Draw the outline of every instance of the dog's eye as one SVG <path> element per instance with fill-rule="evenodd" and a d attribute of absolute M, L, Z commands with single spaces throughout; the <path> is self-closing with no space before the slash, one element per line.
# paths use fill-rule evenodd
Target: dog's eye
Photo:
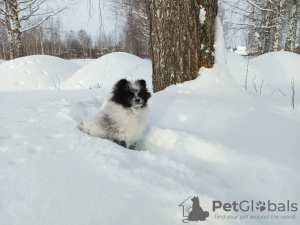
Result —
<path fill-rule="evenodd" d="M 133 98 L 135 94 L 131 92 L 129 92 L 128 95 L 130 98 Z"/>

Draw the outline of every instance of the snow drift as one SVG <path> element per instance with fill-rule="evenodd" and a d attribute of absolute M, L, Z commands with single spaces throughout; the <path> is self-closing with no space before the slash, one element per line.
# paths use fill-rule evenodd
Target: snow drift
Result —
<path fill-rule="evenodd" d="M 300 86 L 300 55 L 290 52 L 279 51 L 281 52 L 273 52 L 261 55 L 251 60 L 252 64 L 257 67 L 260 72 L 260 77 L 276 85 L 289 85 L 293 77 L 296 83 Z"/>
<path fill-rule="evenodd" d="M 70 79 L 63 83 L 62 87 L 65 89 L 85 89 L 91 87 L 98 86 L 98 83 L 101 88 L 111 88 L 117 80 L 122 78 L 126 78 L 130 80 L 142 79 L 146 80 L 150 90 L 152 90 L 151 73 L 151 62 L 130 54 L 122 52 L 115 52 L 103 56 L 85 66 L 76 72 Z"/>
<path fill-rule="evenodd" d="M 81 66 L 82 67 L 87 65 L 95 60 L 96 59 L 70 59 L 70 61 L 76 64 Z"/>
<path fill-rule="evenodd" d="M 60 88 L 61 83 L 71 77 L 71 76 L 81 67 L 67 60 L 51 56 L 34 55 L 20 58 L 5 62 L 0 65 L 0 91 L 25 90 L 41 90 L 56 89 Z"/>
<path fill-rule="evenodd" d="M 234 79 L 239 85 L 241 88 L 245 88 L 246 73 L 248 77 L 247 82 L 247 90 L 259 94 L 261 93 L 262 95 L 275 97 L 281 99 L 291 99 L 292 91 L 291 86 L 291 82 L 294 77 L 296 91 L 300 89 L 300 55 L 293 53 L 289 52 L 279 51 L 280 52 L 275 52 L 264 54 L 249 60 L 249 62 L 243 57 L 231 52 L 227 52 L 228 62 L 228 67 Z"/>

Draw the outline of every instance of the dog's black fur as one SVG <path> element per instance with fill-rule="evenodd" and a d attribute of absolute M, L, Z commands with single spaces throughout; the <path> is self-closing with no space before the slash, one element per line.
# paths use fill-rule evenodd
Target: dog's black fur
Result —
<path fill-rule="evenodd" d="M 124 108 L 128 108 L 132 107 L 132 100 L 135 96 L 134 92 L 138 90 L 136 90 L 131 86 L 129 81 L 125 79 L 122 79 L 117 82 L 113 88 L 111 101 L 112 101 L 123 106 Z M 146 81 L 144 80 L 138 80 L 133 83 L 139 87 L 139 88 L 138 97 L 142 99 L 143 101 L 143 105 L 142 103 L 141 108 L 147 106 L 148 99 L 152 96 L 146 87 Z"/>

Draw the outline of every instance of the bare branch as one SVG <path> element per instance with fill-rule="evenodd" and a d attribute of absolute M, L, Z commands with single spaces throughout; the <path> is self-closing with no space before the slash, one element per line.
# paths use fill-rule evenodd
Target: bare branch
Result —
<path fill-rule="evenodd" d="M 285 97 L 287 96 L 279 89 L 278 89 L 284 96 Z"/>
<path fill-rule="evenodd" d="M 257 8 L 262 11 L 275 12 L 274 10 L 266 8 L 262 8 L 256 4 L 254 4 L 256 3 L 251 0 L 246 0 L 247 2 Z"/>
<path fill-rule="evenodd" d="M 263 84 L 264 80 L 263 79 L 261 85 L 260 90 L 260 94 L 261 96 Z"/>
<path fill-rule="evenodd" d="M 22 8 L 16 9 L 14 9 L 18 12 L 20 12 L 25 10 L 34 4 L 37 0 L 33 0 L 29 2 L 27 2 L 29 3 Z"/>
<path fill-rule="evenodd" d="M 32 29 L 39 26 L 40 25 L 50 18 L 58 14 L 63 11 L 68 7 L 66 5 L 65 7 L 61 9 L 55 13 L 53 13 L 49 15 L 40 21 L 36 24 L 28 28 L 21 30 L 21 32 L 24 32 Z"/>
<path fill-rule="evenodd" d="M 292 100 L 291 104 L 293 107 L 294 110 L 295 100 L 295 91 L 294 78 L 293 79 L 291 82 L 292 94 Z"/>

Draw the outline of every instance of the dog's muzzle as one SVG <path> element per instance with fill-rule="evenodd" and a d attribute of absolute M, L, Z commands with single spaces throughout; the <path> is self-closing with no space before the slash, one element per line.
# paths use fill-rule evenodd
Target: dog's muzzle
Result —
<path fill-rule="evenodd" d="M 132 101 L 132 106 L 138 108 L 138 107 L 142 107 L 143 105 L 143 100 L 140 98 L 134 98 Z"/>

